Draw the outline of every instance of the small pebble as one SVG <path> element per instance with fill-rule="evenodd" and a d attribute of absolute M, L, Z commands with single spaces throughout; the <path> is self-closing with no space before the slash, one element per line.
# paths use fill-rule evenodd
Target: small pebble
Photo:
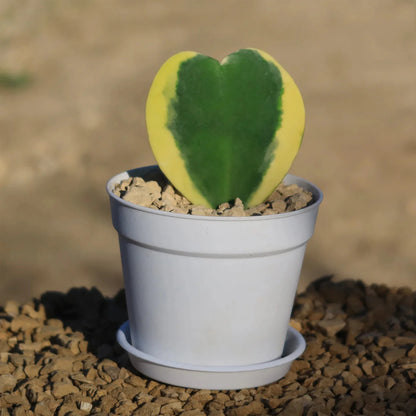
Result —
<path fill-rule="evenodd" d="M 0 375 L 0 393 L 4 393 L 13 390 L 17 383 L 17 378 L 12 375 L 8 374 L 2 374 L 4 375 Z"/>
<path fill-rule="evenodd" d="M 93 407 L 93 405 L 89 402 L 81 401 L 79 405 L 79 409 L 82 411 L 89 413 Z"/>
<path fill-rule="evenodd" d="M 68 382 L 58 381 L 59 382 L 55 382 L 52 386 L 52 393 L 55 397 L 56 398 L 61 398 L 67 395 L 74 393 L 78 393 L 79 389 L 76 387 L 69 381 Z"/>
<path fill-rule="evenodd" d="M 325 319 L 327 320 L 322 320 L 318 322 L 318 326 L 323 329 L 325 333 L 329 336 L 334 336 L 346 326 L 346 322 L 344 320 L 340 319 Z"/>

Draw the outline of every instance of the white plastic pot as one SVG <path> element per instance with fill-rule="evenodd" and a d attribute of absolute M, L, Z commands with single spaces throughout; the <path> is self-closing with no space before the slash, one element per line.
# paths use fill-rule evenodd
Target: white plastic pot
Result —
<path fill-rule="evenodd" d="M 156 165 L 121 173 L 108 181 L 107 188 L 110 199 L 113 224 L 119 236 L 129 320 L 131 345 L 141 352 L 163 361 L 181 363 L 188 366 L 246 366 L 277 360 L 282 354 L 307 241 L 312 237 L 322 192 L 311 183 L 289 174 L 283 181 L 287 184 L 295 183 L 312 192 L 315 201 L 310 206 L 294 212 L 266 216 L 244 217 L 207 217 L 163 212 L 130 203 L 116 196 L 112 191 L 117 183 L 132 176 L 150 177 L 161 173 Z"/>

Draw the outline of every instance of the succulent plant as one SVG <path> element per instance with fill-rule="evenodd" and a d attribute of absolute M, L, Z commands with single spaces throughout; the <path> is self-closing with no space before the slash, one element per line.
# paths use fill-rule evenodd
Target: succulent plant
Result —
<path fill-rule="evenodd" d="M 302 97 L 291 76 L 268 53 L 255 49 L 242 49 L 227 56 L 221 63 L 213 58 L 194 52 L 187 51 L 178 53 L 167 60 L 156 74 L 149 93 L 146 108 L 146 120 L 150 144 L 160 168 L 175 187 L 192 202 L 216 208 L 221 203 L 233 200 L 238 197 L 250 208 L 264 201 L 282 180 L 288 171 L 301 145 L 305 121 L 305 113 Z"/>

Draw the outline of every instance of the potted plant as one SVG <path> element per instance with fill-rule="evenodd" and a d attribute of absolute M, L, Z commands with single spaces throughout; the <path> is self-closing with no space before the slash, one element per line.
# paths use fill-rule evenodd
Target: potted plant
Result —
<path fill-rule="evenodd" d="M 189 387 L 215 389 L 237 389 L 270 383 L 285 375 L 292 361 L 303 352 L 306 343 L 300 333 L 288 326 L 307 241 L 312 237 L 322 193 L 314 184 L 287 173 L 297 153 L 303 137 L 305 113 L 301 95 L 290 75 L 269 55 L 256 49 L 243 49 L 228 56 L 220 63 L 214 59 L 194 52 L 182 52 L 173 56 L 162 65 L 151 86 L 146 107 L 146 119 L 150 143 L 158 165 L 131 170 L 115 176 L 107 184 L 113 223 L 119 237 L 129 321 L 120 328 L 117 335 L 120 343 L 128 352 L 132 363 L 140 372 L 162 382 Z M 312 193 L 312 202 L 303 209 L 279 214 L 235 217 L 193 215 L 162 211 L 128 202 L 113 192 L 122 181 L 134 177 L 159 180 L 166 177 L 175 188 L 192 203 L 213 208 L 239 197 L 246 209 L 266 201 L 282 180 L 286 185 L 295 184 Z"/>

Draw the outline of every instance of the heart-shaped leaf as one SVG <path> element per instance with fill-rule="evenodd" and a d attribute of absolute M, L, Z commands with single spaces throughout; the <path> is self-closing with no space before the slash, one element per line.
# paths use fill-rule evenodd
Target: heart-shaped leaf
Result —
<path fill-rule="evenodd" d="M 177 189 L 192 202 L 213 207 L 238 197 L 248 206 L 253 206 L 265 200 L 286 175 L 299 149 L 303 135 L 305 114 L 301 94 L 289 74 L 270 56 L 264 52 L 253 49 L 243 49 L 228 56 L 220 63 L 215 59 L 193 52 L 182 52 L 173 56 L 162 65 L 154 80 L 149 93 L 146 109 L 147 126 L 151 147 L 161 169 Z"/>

